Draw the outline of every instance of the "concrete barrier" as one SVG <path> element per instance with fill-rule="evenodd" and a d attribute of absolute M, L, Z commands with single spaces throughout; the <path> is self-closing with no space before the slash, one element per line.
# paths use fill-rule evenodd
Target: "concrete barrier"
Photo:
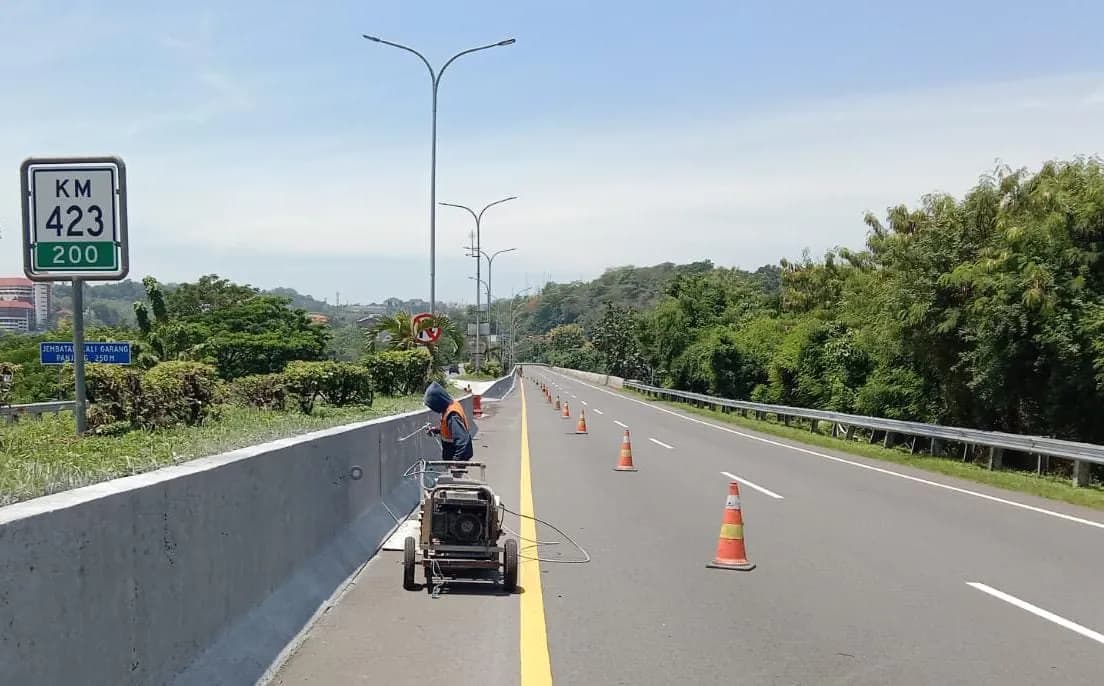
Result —
<path fill-rule="evenodd" d="M 437 457 L 437 442 L 417 435 L 400 443 L 398 439 L 437 417 L 425 411 L 346 426 L 260 445 L 0 508 L 0 684 L 108 686 L 170 684 L 181 686 L 253 684 L 342 582 L 376 552 L 396 522 L 417 504 L 417 481 L 402 478 L 402 473 L 421 457 Z M 360 480 L 350 478 L 354 464 L 364 471 Z"/>
<path fill-rule="evenodd" d="M 513 372 L 505 376 L 495 380 L 492 384 L 483 390 L 482 396 L 484 400 L 496 401 L 505 398 L 514 388 L 517 378 L 517 374 Z"/>
<path fill-rule="evenodd" d="M 565 368 L 551 367 L 550 368 L 562 374 L 574 377 L 592 384 L 610 387 L 619 389 L 623 387 L 624 382 L 623 378 L 606 374 L 600 374 Z"/>

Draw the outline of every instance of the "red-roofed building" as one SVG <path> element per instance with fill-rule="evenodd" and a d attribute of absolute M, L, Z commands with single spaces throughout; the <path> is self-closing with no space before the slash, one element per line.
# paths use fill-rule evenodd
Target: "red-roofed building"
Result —
<path fill-rule="evenodd" d="M 34 329 L 35 317 L 35 309 L 34 304 L 19 300 L 0 300 L 0 330 L 19 332 L 26 332 Z"/>
<path fill-rule="evenodd" d="M 0 308 L 6 313 L 0 316 L 0 330 L 17 331 L 44 330 L 47 325 L 50 310 L 51 292 L 50 283 L 36 283 L 23 277 L 0 277 Z M 28 308 L 23 305 L 29 305 L 29 322 L 28 318 Z"/>

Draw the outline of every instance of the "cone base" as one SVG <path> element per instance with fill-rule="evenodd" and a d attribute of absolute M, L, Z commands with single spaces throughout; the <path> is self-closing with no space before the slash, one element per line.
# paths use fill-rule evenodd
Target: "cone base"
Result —
<path fill-rule="evenodd" d="M 578 435 L 584 435 L 588 434 L 588 432 L 584 430 L 584 431 L 575 430 L 577 431 L 575 433 Z"/>
<path fill-rule="evenodd" d="M 750 571 L 754 569 L 756 565 L 745 560 L 743 561 L 727 561 L 715 560 L 705 565 L 709 568 L 742 571 Z"/>
<path fill-rule="evenodd" d="M 616 466 L 612 469 L 615 471 L 636 472 L 638 469 L 631 466 L 627 467 L 623 466 Z"/>

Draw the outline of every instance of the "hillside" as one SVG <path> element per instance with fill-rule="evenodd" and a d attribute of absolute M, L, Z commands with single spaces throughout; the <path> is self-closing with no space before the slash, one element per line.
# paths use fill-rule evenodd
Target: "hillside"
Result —
<path fill-rule="evenodd" d="M 145 301 L 145 291 L 140 279 L 129 278 L 117 283 L 87 284 L 85 292 L 85 306 L 90 315 L 85 322 L 90 326 L 133 327 L 137 324 L 133 309 L 133 303 Z M 424 300 L 416 299 L 407 301 L 396 298 L 389 298 L 382 302 L 365 305 L 354 303 L 344 303 L 337 308 L 324 299 L 320 300 L 309 294 L 303 294 L 292 288 L 279 287 L 260 291 L 264 294 L 288 298 L 292 308 L 302 309 L 309 312 L 325 314 L 333 321 L 352 322 L 365 314 L 383 312 L 388 314 L 400 311 L 423 311 L 429 306 Z M 53 285 L 52 314 L 72 310 L 72 286 L 65 282 Z M 164 293 L 170 293 L 178 288 L 181 284 L 167 283 L 162 286 Z"/>

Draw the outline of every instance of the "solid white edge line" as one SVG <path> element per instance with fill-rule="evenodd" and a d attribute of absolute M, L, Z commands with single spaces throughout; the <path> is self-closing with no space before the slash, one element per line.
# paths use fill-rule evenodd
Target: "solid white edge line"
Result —
<path fill-rule="evenodd" d="M 721 472 L 722 475 L 726 476 L 732 480 L 749 487 L 775 499 L 784 499 L 783 496 L 763 487 L 746 480 L 729 472 Z"/>
<path fill-rule="evenodd" d="M 695 418 L 649 403 L 581 381 L 575 380 L 579 383 L 604 393 L 660 411 L 688 421 L 710 427 L 752 440 L 800 452 L 856 467 L 962 494 L 968 495 L 1017 508 L 1034 512 L 1104 530 L 1104 523 L 1058 512 L 946 484 L 941 483 L 846 459 L 833 456 L 746 433 Z"/>
<path fill-rule="evenodd" d="M 600 410 L 596 408 L 591 408 L 593 412 L 597 413 L 595 414 L 603 415 L 604 413 Z"/>
<path fill-rule="evenodd" d="M 979 582 L 966 582 L 969 586 L 1008 603 L 1037 616 L 1052 622 L 1067 629 L 1099 643 L 1104 644 L 1104 635 L 1039 607 Z"/>
<path fill-rule="evenodd" d="M 650 437 L 649 438 L 650 441 L 659 445 L 667 449 L 674 449 L 673 446 L 667 444 L 654 438 Z"/>
<path fill-rule="evenodd" d="M 628 429 L 629 427 L 625 424 L 618 420 L 614 420 L 614 423 L 618 425 L 623 428 Z"/>

